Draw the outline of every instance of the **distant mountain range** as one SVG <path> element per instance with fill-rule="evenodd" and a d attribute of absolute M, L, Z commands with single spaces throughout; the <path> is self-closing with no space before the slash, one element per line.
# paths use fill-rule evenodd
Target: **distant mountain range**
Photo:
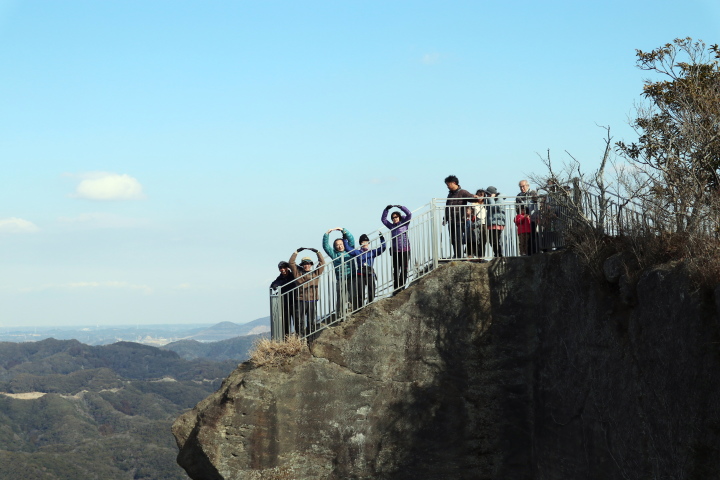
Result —
<path fill-rule="evenodd" d="M 263 317 L 247 323 L 241 324 L 230 322 L 223 322 L 213 325 L 209 324 L 203 325 L 174 324 L 158 325 L 137 325 L 82 327 L 0 327 L 0 341 L 17 342 L 31 342 L 51 338 L 62 340 L 75 339 L 88 345 L 106 345 L 122 341 L 129 341 L 158 347 L 182 340 L 194 340 L 200 342 L 215 342 L 241 336 L 262 334 L 270 331 L 270 317 Z"/>
<path fill-rule="evenodd" d="M 161 349 L 173 351 L 185 360 L 203 359 L 215 361 L 236 360 L 240 362 L 244 361 L 248 359 L 250 350 L 257 339 L 268 336 L 268 334 L 260 334 L 258 335 L 247 335 L 234 337 L 226 340 L 222 340 L 215 342 L 202 342 L 195 340 L 182 340 L 165 345 Z"/>
<path fill-rule="evenodd" d="M 193 340 L 199 342 L 215 342 L 241 336 L 250 335 L 255 335 L 268 332 L 270 331 L 270 317 L 265 317 L 243 324 L 238 324 L 231 322 L 222 322 L 193 333 L 181 340 Z"/>
<path fill-rule="evenodd" d="M 45 339 L 37 342 L 0 342 L 0 480 L 72 480 L 98 478 L 105 480 L 124 480 L 130 478 L 153 480 L 187 480 L 187 475 L 176 463 L 177 448 L 169 431 L 172 420 L 217 389 L 222 381 L 240 362 L 234 359 L 217 362 L 205 359 L 185 360 L 176 352 L 130 342 L 119 342 L 111 345 L 91 346 L 72 340 Z"/>
<path fill-rule="evenodd" d="M 9 338 L 13 341 L 0 341 L 0 480 L 71 480 L 97 478 L 116 480 L 132 478 L 151 480 L 187 480 L 187 475 L 176 463 L 177 448 L 169 430 L 173 419 L 217 389 L 222 381 L 240 363 L 246 360 L 254 341 L 269 334 L 269 317 L 244 324 L 222 322 L 215 325 L 167 325 L 111 327 L 0 328 L 0 339 Z M 80 343 L 80 338 L 96 345 Z M 127 341 L 135 338 L 143 343 Z"/>

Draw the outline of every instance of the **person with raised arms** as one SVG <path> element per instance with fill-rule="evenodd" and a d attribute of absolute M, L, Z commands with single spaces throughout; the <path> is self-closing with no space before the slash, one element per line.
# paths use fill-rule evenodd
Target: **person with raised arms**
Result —
<path fill-rule="evenodd" d="M 386 245 L 384 236 L 380 233 L 381 246 L 371 250 L 369 238 L 366 234 L 362 234 L 359 239 L 360 249 L 350 249 L 345 239 L 344 241 L 346 250 L 348 250 L 350 255 L 354 257 L 356 262 L 354 279 L 351 287 L 352 295 L 352 302 L 353 310 L 354 310 L 365 304 L 365 293 L 367 290 L 367 303 L 371 303 L 374 299 L 375 295 L 375 273 L 373 267 L 375 259 L 386 250 Z"/>
<path fill-rule="evenodd" d="M 353 236 L 347 229 L 340 227 L 336 227 L 328 230 L 323 236 L 323 249 L 333 261 L 335 275 L 337 280 L 336 287 L 336 313 L 339 317 L 342 314 L 343 302 L 348 300 L 348 295 L 351 284 L 353 269 L 353 259 L 345 248 L 345 240 L 351 249 L 355 249 L 355 240 Z M 338 231 L 342 233 L 342 238 L 335 239 L 332 248 L 330 245 L 329 236 L 332 231 Z"/>
<path fill-rule="evenodd" d="M 317 306 L 320 295 L 319 289 L 320 277 L 324 270 L 325 266 L 325 260 L 316 248 L 310 248 L 300 247 L 290 257 L 289 264 L 298 286 L 297 306 L 295 316 L 295 329 L 302 336 L 312 333 L 316 330 Z M 303 257 L 298 268 L 296 261 L 299 252 L 305 250 L 309 250 L 315 253 L 317 257 L 319 266 L 315 269 L 312 268 L 314 263 L 310 257 Z"/>
<path fill-rule="evenodd" d="M 407 232 L 413 215 L 407 207 L 400 205 L 388 205 L 383 211 L 381 218 L 382 223 L 390 230 L 392 247 L 391 251 L 393 270 L 393 290 L 396 291 L 405 286 L 407 279 L 411 247 Z M 393 211 L 390 215 L 390 220 L 387 219 L 388 213 L 394 206 L 402 211 Z"/>

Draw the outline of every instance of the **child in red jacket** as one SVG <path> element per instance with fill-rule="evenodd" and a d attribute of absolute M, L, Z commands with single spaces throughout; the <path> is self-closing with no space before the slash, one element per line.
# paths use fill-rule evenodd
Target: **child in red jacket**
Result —
<path fill-rule="evenodd" d="M 528 255 L 528 247 L 530 239 L 531 229 L 531 220 L 526 211 L 526 206 L 522 205 L 521 204 L 519 213 L 515 217 L 514 221 L 517 226 L 520 255 Z"/>

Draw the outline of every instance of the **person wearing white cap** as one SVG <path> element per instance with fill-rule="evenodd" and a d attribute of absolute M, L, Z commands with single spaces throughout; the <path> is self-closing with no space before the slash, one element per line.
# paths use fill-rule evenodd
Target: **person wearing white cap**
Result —
<path fill-rule="evenodd" d="M 303 336 L 315 332 L 317 313 L 317 304 L 320 297 L 319 289 L 320 277 L 325 268 L 325 260 L 316 248 L 310 248 L 300 247 L 291 255 L 289 263 L 290 267 L 295 277 L 295 282 L 299 286 L 298 291 L 297 305 L 295 317 L 295 330 L 298 335 Z M 312 268 L 314 264 L 313 260 L 309 257 L 303 257 L 298 267 L 296 260 L 299 252 L 303 250 L 309 250 L 315 253 L 317 257 L 319 266 L 315 269 Z"/>

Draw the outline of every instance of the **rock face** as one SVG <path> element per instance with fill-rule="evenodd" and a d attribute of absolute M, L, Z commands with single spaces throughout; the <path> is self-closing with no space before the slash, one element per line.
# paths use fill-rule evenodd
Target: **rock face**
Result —
<path fill-rule="evenodd" d="M 323 332 L 306 351 L 280 367 L 255 368 L 246 362 L 225 380 L 221 389 L 174 422 L 173 430 L 180 448 L 178 461 L 194 480 L 269 479 L 518 479 L 711 478 L 720 476 L 720 371 L 717 293 L 694 294 L 680 266 L 659 268 L 646 273 L 634 287 L 632 304 L 626 300 L 628 284 L 618 266 L 608 265 L 605 279 L 591 279 L 571 253 L 559 253 L 499 260 L 486 264 L 453 263 L 442 267 L 409 289 L 369 307 L 341 325 Z"/>

